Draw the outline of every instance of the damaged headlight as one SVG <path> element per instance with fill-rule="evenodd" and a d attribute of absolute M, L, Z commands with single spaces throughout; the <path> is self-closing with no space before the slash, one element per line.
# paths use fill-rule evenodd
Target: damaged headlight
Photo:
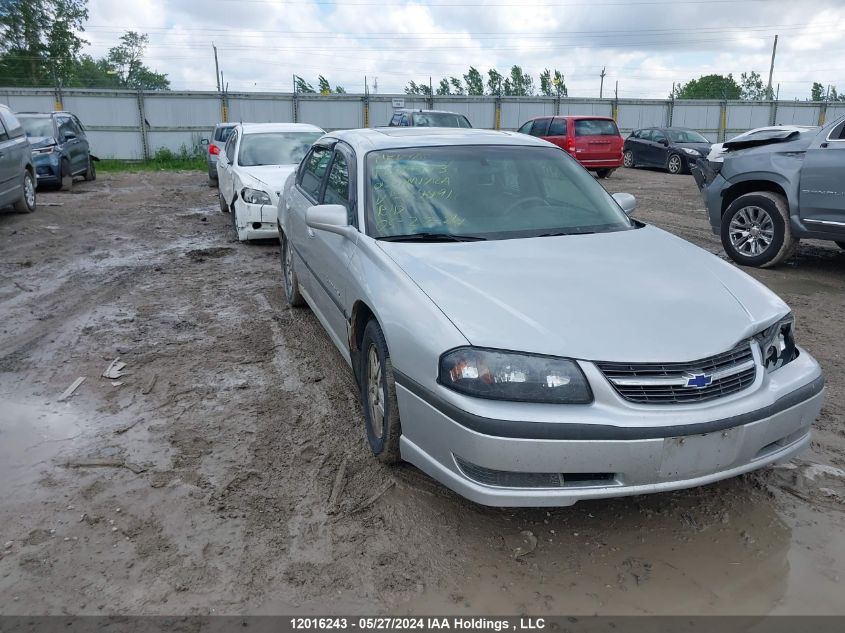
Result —
<path fill-rule="evenodd" d="M 241 196 L 244 201 L 250 204 L 256 204 L 260 205 L 271 204 L 270 196 L 266 192 L 246 187 L 241 191 Z"/>
<path fill-rule="evenodd" d="M 563 358 L 467 347 L 462 347 L 447 352 L 440 358 L 439 384 L 467 395 L 489 399 L 526 402 L 572 404 L 586 404 L 592 401 L 592 393 L 585 376 L 575 361 Z"/>
<path fill-rule="evenodd" d="M 55 145 L 51 145 L 49 146 L 45 146 L 37 148 L 32 148 L 33 155 L 39 155 L 50 154 L 57 150 Z"/>
<path fill-rule="evenodd" d="M 760 346 L 764 366 L 767 372 L 775 371 L 793 360 L 797 355 L 794 334 L 794 317 L 790 314 L 754 337 Z"/>
<path fill-rule="evenodd" d="M 695 156 L 697 157 L 701 155 L 702 154 L 698 151 L 694 149 L 690 148 L 681 148 L 685 153 L 691 156 Z"/>

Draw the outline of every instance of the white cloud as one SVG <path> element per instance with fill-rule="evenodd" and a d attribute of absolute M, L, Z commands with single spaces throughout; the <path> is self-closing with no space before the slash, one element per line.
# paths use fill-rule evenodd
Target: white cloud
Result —
<path fill-rule="evenodd" d="M 215 89 L 212 41 L 218 45 L 221 67 L 231 90 L 290 90 L 294 72 L 314 84 L 319 73 L 352 92 L 363 91 L 364 76 L 378 77 L 379 93 L 400 92 L 409 80 L 438 82 L 441 76 L 462 76 L 472 64 L 484 73 L 492 66 L 504 72 L 516 63 L 536 78 L 545 67 L 563 71 L 571 96 L 598 96 L 600 70 L 606 66 L 605 97 L 617 81 L 623 97 L 665 98 L 674 83 L 712 72 L 735 74 L 756 69 L 767 79 L 773 33 L 780 33 L 775 77 L 784 98 L 806 98 L 813 80 L 845 87 L 844 43 L 845 7 L 835 0 L 710 2 L 653 2 L 634 6 L 614 0 L 538 0 L 534 2 L 495 0 L 485 5 L 478 0 L 358 0 L 273 2 L 269 0 L 210 0 L 200 3 L 187 0 L 151 0 L 141 3 L 89 0 L 90 16 L 86 33 L 92 55 L 103 55 L 127 29 L 149 33 L 148 65 L 169 75 L 174 89 Z"/>

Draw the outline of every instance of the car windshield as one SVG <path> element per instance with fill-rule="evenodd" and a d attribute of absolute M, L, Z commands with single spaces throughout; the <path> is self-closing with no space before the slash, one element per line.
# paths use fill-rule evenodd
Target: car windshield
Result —
<path fill-rule="evenodd" d="M 503 239 L 626 230 L 635 226 L 600 184 L 561 149 L 542 147 L 475 145 L 373 151 L 367 155 L 367 233 L 376 238 L 425 234 L 449 234 L 487 239 Z"/>
<path fill-rule="evenodd" d="M 694 131 L 688 130 L 666 130 L 667 134 L 672 142 L 681 143 L 703 143 L 710 144 L 710 142 L 702 135 Z"/>
<path fill-rule="evenodd" d="M 430 112 L 426 113 L 413 113 L 413 125 L 419 127 L 440 127 L 467 128 L 471 127 L 465 116 L 459 114 L 447 113 L 439 113 Z"/>
<path fill-rule="evenodd" d="M 575 136 L 619 136 L 618 128 L 613 120 L 603 119 L 579 119 L 575 121 Z"/>
<path fill-rule="evenodd" d="M 322 134 L 311 132 L 276 132 L 272 133 L 263 133 L 245 134 L 241 141 L 238 160 L 239 165 L 248 166 L 298 164 L 305 155 L 310 147 Z"/>
<path fill-rule="evenodd" d="M 21 123 L 27 137 L 54 137 L 53 123 L 51 117 L 19 117 Z"/>

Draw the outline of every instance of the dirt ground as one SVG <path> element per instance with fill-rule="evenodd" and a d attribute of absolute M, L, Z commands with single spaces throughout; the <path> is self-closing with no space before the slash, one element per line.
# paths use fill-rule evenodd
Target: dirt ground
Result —
<path fill-rule="evenodd" d="M 350 373 L 310 311 L 283 309 L 277 244 L 238 244 L 202 173 L 105 174 L 95 183 L 77 183 L 70 193 L 41 193 L 34 215 L 0 214 L 0 614 L 207 614 L 334 613 L 845 614 L 841 583 L 845 570 L 845 407 L 845 256 L 833 244 L 803 243 L 794 259 L 774 271 L 748 271 L 787 300 L 797 316 L 799 341 L 823 364 L 828 380 L 827 399 L 809 452 L 788 464 L 699 489 L 611 501 L 594 501 L 552 511 L 489 509 L 464 501 L 411 467 L 385 468 L 370 457 Z M 630 191 L 640 199 L 639 217 L 722 255 L 718 239 L 710 233 L 692 178 L 642 170 L 620 170 L 605 184 L 613 191 Z M 100 377 L 115 358 L 126 364 L 119 379 Z M 346 474 L 334 505 L 329 498 L 343 462 Z M 86 379 L 67 402 L 58 398 L 79 376 Z"/>

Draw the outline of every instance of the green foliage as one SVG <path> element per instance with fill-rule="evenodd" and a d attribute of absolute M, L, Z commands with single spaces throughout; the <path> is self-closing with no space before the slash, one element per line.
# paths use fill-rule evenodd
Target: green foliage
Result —
<path fill-rule="evenodd" d="M 675 98 L 680 99 L 712 99 L 735 100 L 740 99 L 742 90 L 731 74 L 726 76 L 715 74 L 710 74 L 690 81 L 682 86 L 676 87 Z"/>
<path fill-rule="evenodd" d="M 748 101 L 760 101 L 773 98 L 768 89 L 764 85 L 760 74 L 752 70 L 750 74 L 742 73 L 740 82 L 741 92 L 741 99 Z"/>
<path fill-rule="evenodd" d="M 463 77 L 466 87 L 468 95 L 484 95 L 484 84 L 483 79 L 479 71 L 475 67 L 471 67 Z"/>
<path fill-rule="evenodd" d="M 520 66 L 514 65 L 511 69 L 509 78 L 505 79 L 504 86 L 504 94 L 508 96 L 529 96 L 534 94 L 534 89 L 533 78 L 523 72 Z"/>
<path fill-rule="evenodd" d="M 1 0 L 0 5 L 0 82 L 6 85 L 23 86 L 38 86 L 53 85 L 57 80 L 67 84 L 71 78 L 82 46 L 86 42 L 77 33 L 84 31 L 83 24 L 88 16 L 86 5 L 87 0 Z"/>
<path fill-rule="evenodd" d="M 553 83 L 557 91 L 559 96 L 565 97 L 568 96 L 568 91 L 565 82 L 565 76 L 558 70 L 554 71 Z"/>
<path fill-rule="evenodd" d="M 332 92 L 330 82 L 322 75 L 318 75 L 318 90 L 321 95 L 328 95 Z"/>
<path fill-rule="evenodd" d="M 449 81 L 454 89 L 454 94 L 461 95 L 465 94 L 463 86 L 460 79 L 453 77 L 451 77 Z"/>
<path fill-rule="evenodd" d="M 110 49 L 106 61 L 109 71 L 116 73 L 120 86 L 124 88 L 151 90 L 164 90 L 169 89 L 169 81 L 166 75 L 154 72 L 143 64 L 143 56 L 150 37 L 146 34 L 141 34 L 134 31 L 127 31 L 120 39 L 120 44 Z"/>
<path fill-rule="evenodd" d="M 445 78 L 440 80 L 438 87 L 435 89 L 435 94 L 439 96 L 442 95 L 447 95 L 451 94 L 451 87 L 449 81 Z"/>
<path fill-rule="evenodd" d="M 294 75 L 294 90 L 296 93 L 307 94 L 312 94 L 317 93 L 315 89 L 301 77 Z"/>
<path fill-rule="evenodd" d="M 826 92 L 824 86 L 818 82 L 814 82 L 811 89 L 811 101 L 821 101 L 825 99 Z"/>
<path fill-rule="evenodd" d="M 405 94 L 414 95 L 431 96 L 431 88 L 428 84 L 422 83 L 418 84 L 411 80 L 405 88 Z"/>
<path fill-rule="evenodd" d="M 96 164 L 99 172 L 135 172 L 158 171 L 176 171 L 180 170 L 201 171 L 207 170 L 207 161 L 202 146 L 196 146 L 189 148 L 183 143 L 177 152 L 165 147 L 159 148 L 149 160 L 137 161 L 131 161 L 111 159 L 102 159 Z"/>

